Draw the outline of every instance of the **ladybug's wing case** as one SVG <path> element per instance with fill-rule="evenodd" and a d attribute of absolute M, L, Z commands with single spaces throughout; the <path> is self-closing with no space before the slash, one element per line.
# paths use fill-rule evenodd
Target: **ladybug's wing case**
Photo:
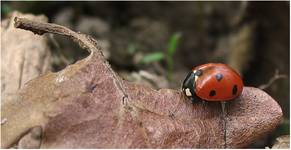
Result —
<path fill-rule="evenodd" d="M 211 64 L 207 66 L 201 66 L 200 67 L 195 69 L 202 69 L 203 71 L 203 75 L 198 78 L 196 82 L 196 85 L 195 92 L 197 96 L 205 100 L 212 101 L 231 100 L 238 96 L 239 96 L 242 91 L 243 88 L 243 84 L 241 79 L 239 75 L 233 70 L 225 65 L 215 64 Z"/>

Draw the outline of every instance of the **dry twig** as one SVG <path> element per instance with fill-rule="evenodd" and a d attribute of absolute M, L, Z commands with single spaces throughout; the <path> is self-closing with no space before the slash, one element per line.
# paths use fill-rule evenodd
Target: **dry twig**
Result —
<path fill-rule="evenodd" d="M 276 68 L 274 75 L 268 82 L 269 83 L 264 84 L 259 86 L 259 88 L 263 90 L 268 88 L 276 81 L 280 79 L 288 78 L 288 76 L 284 74 L 279 74 L 279 70 L 277 69 Z"/>

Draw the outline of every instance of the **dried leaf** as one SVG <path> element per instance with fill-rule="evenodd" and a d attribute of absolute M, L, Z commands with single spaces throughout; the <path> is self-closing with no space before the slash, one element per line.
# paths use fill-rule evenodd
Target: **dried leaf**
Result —
<path fill-rule="evenodd" d="M 180 91 L 168 89 L 154 90 L 149 87 L 138 85 L 122 80 L 111 68 L 96 45 L 96 41 L 89 36 L 74 32 L 62 26 L 36 22 L 21 18 L 16 18 L 16 27 L 30 30 L 39 35 L 48 32 L 68 36 L 85 48 L 90 51 L 90 55 L 83 59 L 59 72 L 45 74 L 27 83 L 12 100 L 2 105 L 2 118 L 7 118 L 7 122 L 1 126 L 2 147 L 8 147 L 30 128 L 38 125 L 42 126 L 44 132 L 41 148 L 224 148 L 223 122 L 220 103 L 202 103 L 192 104 Z M 245 87 L 241 96 L 237 99 L 228 103 L 227 132 L 227 148 L 235 148 L 247 146 L 255 140 L 273 130 L 279 123 L 282 117 L 281 109 L 274 99 L 260 89 L 249 87 Z"/>
<path fill-rule="evenodd" d="M 50 50 L 47 44 L 47 38 L 44 36 L 36 36 L 32 33 L 28 33 L 22 30 L 14 28 L 14 20 L 13 20 L 15 16 L 20 16 L 28 18 L 32 20 L 43 22 L 47 22 L 47 18 L 43 15 L 35 16 L 28 14 L 22 14 L 18 12 L 13 12 L 11 18 L 1 21 L 1 33 L 2 37 L 1 42 L 1 79 L 1 96 L 4 100 L 8 96 L 13 95 L 16 91 L 22 87 L 24 83 L 40 75 L 41 74 L 50 70 L 50 61 L 51 57 Z"/>
<path fill-rule="evenodd" d="M 33 127 L 30 131 L 19 140 L 17 148 L 22 149 L 33 149 L 40 148 L 41 143 L 42 129 L 41 127 L 37 126 L 38 127 Z"/>

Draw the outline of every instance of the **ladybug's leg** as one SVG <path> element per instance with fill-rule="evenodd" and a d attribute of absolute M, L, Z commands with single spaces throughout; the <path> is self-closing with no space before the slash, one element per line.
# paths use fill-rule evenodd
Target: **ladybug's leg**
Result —
<path fill-rule="evenodd" d="M 191 97 L 192 104 L 196 104 L 202 101 L 203 103 L 204 101 L 196 95 L 193 89 L 189 90 L 192 92 L 190 93 L 194 93 Z"/>
<path fill-rule="evenodd" d="M 192 96 L 191 98 L 190 96 L 190 99 L 192 103 L 192 104 L 196 104 L 201 100 L 199 100 L 196 98 Z"/>
<path fill-rule="evenodd" d="M 202 106 L 205 107 L 206 107 L 208 102 L 204 100 L 202 100 Z"/>

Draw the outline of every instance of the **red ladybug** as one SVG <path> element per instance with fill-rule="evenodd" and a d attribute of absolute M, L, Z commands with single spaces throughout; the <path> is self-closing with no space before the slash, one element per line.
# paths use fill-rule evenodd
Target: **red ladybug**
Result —
<path fill-rule="evenodd" d="M 224 64 L 218 63 L 209 63 L 207 64 L 201 65 L 194 68 L 192 70 L 187 76 L 183 83 L 182 89 L 186 96 L 191 98 L 193 102 L 199 98 L 206 101 L 226 101 L 234 99 L 239 96 L 242 92 L 243 86 L 243 82 L 239 74 L 234 70 L 228 66 Z"/>

